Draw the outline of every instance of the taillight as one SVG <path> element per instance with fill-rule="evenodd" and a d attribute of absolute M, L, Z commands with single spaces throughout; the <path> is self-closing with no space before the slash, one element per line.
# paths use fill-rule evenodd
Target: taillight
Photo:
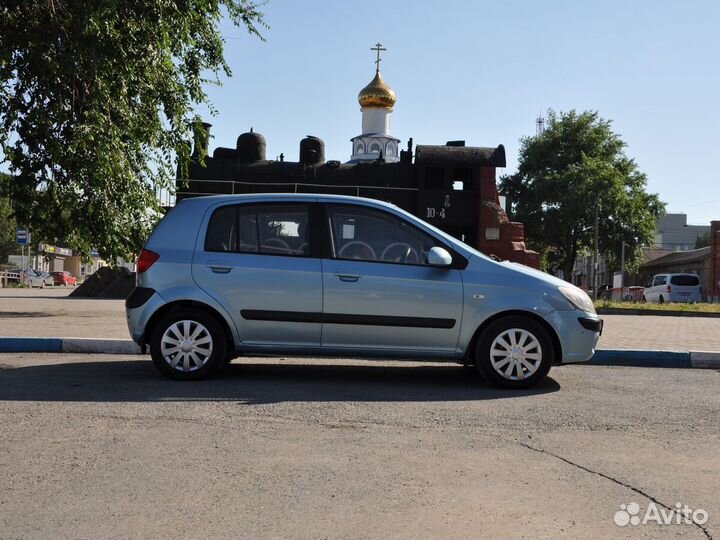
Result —
<path fill-rule="evenodd" d="M 139 256 L 137 266 L 137 272 L 142 273 L 146 271 L 159 259 L 160 255 L 152 251 L 146 249 L 142 249 Z"/>
<path fill-rule="evenodd" d="M 667 287 L 667 291 L 665 292 L 670 293 L 671 293 L 671 287 L 669 284 Z"/>

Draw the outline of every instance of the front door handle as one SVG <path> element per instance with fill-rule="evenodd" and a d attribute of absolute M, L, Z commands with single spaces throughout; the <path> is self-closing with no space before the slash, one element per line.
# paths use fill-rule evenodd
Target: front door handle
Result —
<path fill-rule="evenodd" d="M 220 264 L 208 263 L 210 264 L 205 265 L 213 271 L 211 272 L 218 273 L 224 273 L 222 274 L 228 273 L 232 270 L 232 266 L 224 264 Z"/>
<path fill-rule="evenodd" d="M 336 273 L 335 276 L 338 277 L 341 281 L 348 282 L 357 282 L 362 276 L 358 274 L 354 274 Z"/>

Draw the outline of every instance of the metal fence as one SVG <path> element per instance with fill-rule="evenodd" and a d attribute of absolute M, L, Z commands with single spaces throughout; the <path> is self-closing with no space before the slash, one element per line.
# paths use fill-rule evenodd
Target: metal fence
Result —
<path fill-rule="evenodd" d="M 21 284 L 21 273 L 17 272 L 4 271 L 0 271 L 0 283 L 4 287 L 8 287 L 10 282 Z"/>
<path fill-rule="evenodd" d="M 377 199 L 381 193 L 390 191 L 417 192 L 419 188 L 411 187 L 405 187 L 366 185 L 323 184 L 317 183 L 286 181 L 288 182 L 253 182 L 218 179 L 188 179 L 186 189 L 178 189 L 174 196 L 168 192 L 163 192 L 158 194 L 162 206 L 174 206 L 176 196 L 203 196 L 223 194 L 274 193 L 328 193 L 346 195 L 363 196 Z M 191 189 L 199 184 L 209 189 L 200 191 Z"/>

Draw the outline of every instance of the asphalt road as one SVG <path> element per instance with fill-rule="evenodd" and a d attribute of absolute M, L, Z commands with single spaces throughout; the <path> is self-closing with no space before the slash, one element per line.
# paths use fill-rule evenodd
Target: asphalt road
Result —
<path fill-rule="evenodd" d="M 124 356 L 0 354 L 0 538 L 473 538 L 496 537 L 561 538 L 663 538 L 667 537 L 720 538 L 720 371 L 572 365 L 553 369 L 548 380 L 536 390 L 515 392 L 494 389 L 456 365 L 389 362 L 245 359 L 229 366 L 218 378 L 193 384 L 162 379 L 145 357 Z M 706 525 L 615 525 L 614 515 L 635 501 L 643 513 L 653 502 L 666 512 L 678 502 L 708 512 Z"/>

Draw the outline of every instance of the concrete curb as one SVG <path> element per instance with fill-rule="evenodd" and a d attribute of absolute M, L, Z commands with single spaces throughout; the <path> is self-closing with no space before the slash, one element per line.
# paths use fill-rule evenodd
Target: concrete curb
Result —
<path fill-rule="evenodd" d="M 698 351 L 690 351 L 690 359 L 691 367 L 697 368 L 720 369 L 720 352 Z"/>
<path fill-rule="evenodd" d="M 62 338 L 9 337 L 0 337 L 0 352 L 61 352 L 62 348 Z"/>
<path fill-rule="evenodd" d="M 587 363 L 599 365 L 607 365 L 651 367 L 689 368 L 720 369 L 720 352 L 708 351 L 664 351 L 642 350 L 620 350 L 601 349 L 596 351 L 594 355 Z"/>
<path fill-rule="evenodd" d="M 595 355 L 587 362 L 577 364 L 584 364 L 651 367 L 720 369 L 720 352 L 708 351 L 677 351 L 602 349 L 596 351 Z M 140 347 L 131 340 L 113 339 L 79 338 L 0 337 L 0 353 L 20 352 L 33 353 L 44 353 L 51 352 L 97 354 L 117 354 L 134 355 L 141 354 Z"/>
<path fill-rule="evenodd" d="M 62 340 L 62 352 L 69 353 L 108 354 L 141 354 L 140 348 L 137 344 L 130 340 L 106 339 L 72 338 L 66 338 Z"/>
<path fill-rule="evenodd" d="M 597 308 L 597 315 L 618 315 L 641 316 L 657 316 L 680 317 L 718 318 L 720 318 L 720 312 L 703 312 L 681 311 L 660 310 L 646 309 L 620 308 Z"/>
<path fill-rule="evenodd" d="M 602 349 L 596 351 L 594 355 L 587 363 L 599 365 L 628 366 L 655 367 L 682 368 L 688 368 L 692 367 L 690 354 L 688 351 L 658 351 L 636 350 L 618 350 Z"/>

